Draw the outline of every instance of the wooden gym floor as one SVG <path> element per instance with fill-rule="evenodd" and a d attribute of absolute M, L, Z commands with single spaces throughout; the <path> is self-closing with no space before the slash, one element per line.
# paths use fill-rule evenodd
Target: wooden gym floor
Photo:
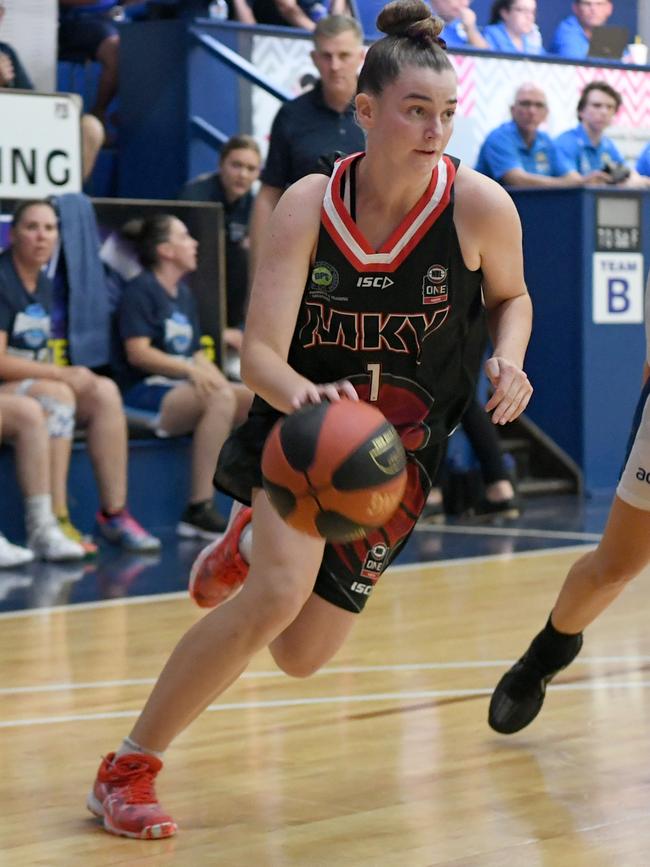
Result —
<path fill-rule="evenodd" d="M 535 508 L 511 527 L 422 527 L 405 562 L 385 575 L 346 646 L 326 669 L 308 680 L 292 680 L 276 671 L 267 653 L 260 654 L 246 674 L 171 747 L 159 786 L 160 798 L 181 825 L 178 837 L 165 841 L 135 841 L 107 836 L 83 806 L 100 754 L 113 750 L 127 731 L 176 638 L 201 615 L 181 592 L 55 606 L 0 614 L 1 687 L 0 692 L 0 866 L 119 865 L 258 867 L 424 867 L 430 865 L 475 867 L 646 867 L 650 864 L 650 750 L 647 721 L 650 713 L 650 639 L 646 613 L 650 607 L 650 572 L 644 574 L 588 633 L 582 655 L 551 687 L 540 718 L 521 734 L 502 738 L 486 724 L 488 697 L 498 678 L 543 623 L 566 569 L 602 524 L 604 509 L 587 521 L 583 504 L 574 504 L 573 520 L 549 511 L 571 531 L 535 529 Z M 7 598 L 34 599 L 15 579 Z M 175 572 L 178 589 L 185 576 Z"/>

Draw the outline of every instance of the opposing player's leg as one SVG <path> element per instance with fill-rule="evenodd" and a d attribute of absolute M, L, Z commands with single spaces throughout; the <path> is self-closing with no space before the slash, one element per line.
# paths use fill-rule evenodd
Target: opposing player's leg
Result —
<path fill-rule="evenodd" d="M 263 492 L 257 491 L 254 500 L 254 532 L 250 573 L 241 593 L 228 605 L 212 611 L 190 629 L 175 648 L 126 744 L 109 762 L 101 765 L 87 805 L 94 812 L 103 815 L 105 828 L 113 833 L 144 838 L 167 836 L 175 832 L 175 823 L 161 808 L 155 796 L 154 779 L 161 766 L 158 758 L 175 737 L 242 673 L 254 653 L 272 642 L 298 615 L 310 595 L 322 558 L 324 543 L 301 534 L 286 525 L 273 510 Z"/>
<path fill-rule="evenodd" d="M 633 507 L 616 495 L 603 537 L 598 547 L 582 557 L 571 567 L 546 626 L 535 638 L 524 655 L 500 680 L 491 698 L 488 721 L 491 727 L 500 733 L 509 734 L 520 730 L 534 720 L 543 705 L 547 685 L 556 674 L 571 663 L 582 647 L 582 631 L 608 607 L 627 585 L 650 561 L 650 512 Z"/>
<path fill-rule="evenodd" d="M 639 399 L 628 444 L 628 454 L 603 536 L 597 548 L 576 561 L 570 569 L 545 628 L 537 635 L 524 655 L 500 680 L 491 698 L 488 720 L 492 728 L 501 733 L 514 733 L 529 724 L 541 710 L 548 682 L 574 659 L 582 647 L 582 631 L 605 610 L 624 588 L 650 561 L 650 491 L 643 468 L 650 465 L 650 382 L 647 382 Z"/>

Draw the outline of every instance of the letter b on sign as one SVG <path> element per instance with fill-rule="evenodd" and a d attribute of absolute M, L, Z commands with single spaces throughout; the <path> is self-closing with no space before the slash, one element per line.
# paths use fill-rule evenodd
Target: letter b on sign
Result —
<path fill-rule="evenodd" d="M 594 253 L 593 260 L 592 309 L 594 324 L 609 324 L 642 323 L 644 306 L 643 275 L 643 256 L 639 253 Z"/>
<path fill-rule="evenodd" d="M 608 312 L 613 315 L 622 314 L 626 313 L 630 307 L 629 290 L 630 288 L 627 280 L 619 278 L 612 278 L 608 280 L 608 288 L 607 292 L 608 298 Z"/>

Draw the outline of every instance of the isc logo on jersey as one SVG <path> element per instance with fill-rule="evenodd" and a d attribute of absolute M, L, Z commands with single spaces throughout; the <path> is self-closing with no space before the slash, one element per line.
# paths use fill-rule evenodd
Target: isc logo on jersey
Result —
<path fill-rule="evenodd" d="M 388 276 L 382 275 L 366 275 L 358 278 L 357 283 L 357 287 L 362 288 L 366 288 L 383 289 L 395 284 Z"/>

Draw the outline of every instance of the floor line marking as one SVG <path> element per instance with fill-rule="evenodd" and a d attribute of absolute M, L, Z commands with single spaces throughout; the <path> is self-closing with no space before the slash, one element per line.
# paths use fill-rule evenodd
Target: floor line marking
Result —
<path fill-rule="evenodd" d="M 441 534 L 479 535 L 525 537 L 556 539 L 563 539 L 598 543 L 602 537 L 602 534 L 573 531 L 546 530 L 530 528 L 523 528 L 493 527 L 469 525 L 448 525 L 422 524 L 418 523 L 415 528 L 415 532 L 428 532 Z"/>
<path fill-rule="evenodd" d="M 226 703 L 207 707 L 206 711 L 215 712 L 327 705 L 365 703 L 379 701 L 398 702 L 411 700 L 478 697 L 492 695 L 492 688 L 473 689 L 422 690 L 387 693 L 374 693 L 362 695 L 329 696 Z M 0 729 L 113 719 L 134 718 L 140 716 L 140 710 L 126 710 L 122 711 L 69 715 L 54 717 L 20 718 L 13 720 L 0 720 Z M 650 681 L 632 681 L 610 682 L 591 681 L 583 683 L 551 684 L 548 689 L 567 692 L 578 691 L 650 688 Z"/>
<path fill-rule="evenodd" d="M 328 667 L 315 672 L 312 678 L 350 674 L 365 674 L 399 672 L 471 670 L 476 669 L 505 668 L 513 665 L 514 659 L 497 659 L 493 660 L 465 660 L 450 662 L 429 662 L 377 665 Z M 6 687 L 0 688 L 0 696 L 11 696 L 36 693 L 53 693 L 84 690 L 88 689 L 119 688 L 134 686 L 149 686 L 157 682 L 155 677 L 92 681 Z M 572 663 L 573 667 L 580 666 L 629 663 L 631 667 L 650 662 L 650 655 L 626 656 L 608 656 L 590 657 L 581 655 Z M 245 671 L 239 680 L 275 679 L 286 678 L 286 674 L 280 670 Z"/>
<path fill-rule="evenodd" d="M 187 590 L 171 592 L 79 603 L 0 612 L 0 620 L 29 617 L 45 617 L 54 613 L 73 613 L 81 611 L 125 605 L 140 605 L 188 598 Z M 521 551 L 500 553 L 461 558 L 450 558 L 443 560 L 431 560 L 400 564 L 390 567 L 389 573 L 407 572 L 427 567 L 436 568 L 447 568 L 472 563 L 476 564 L 532 557 L 540 557 L 568 553 L 582 552 L 594 546 L 588 544 L 580 544 L 573 546 L 560 546 L 556 548 L 533 549 L 529 551 Z"/>

